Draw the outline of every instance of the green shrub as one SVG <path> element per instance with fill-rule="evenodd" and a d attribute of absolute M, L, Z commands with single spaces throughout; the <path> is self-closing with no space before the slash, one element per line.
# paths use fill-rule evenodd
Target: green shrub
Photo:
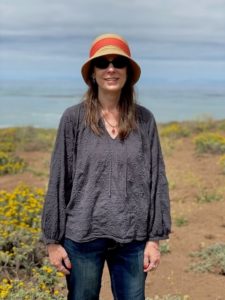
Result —
<path fill-rule="evenodd" d="M 188 122 L 187 125 L 189 129 L 191 132 L 196 134 L 205 132 L 214 131 L 218 129 L 218 121 L 215 121 L 212 117 L 208 116 L 203 116 L 195 120 Z"/>
<path fill-rule="evenodd" d="M 50 150 L 52 147 L 54 142 L 56 131 L 57 130 L 52 129 L 48 129 L 29 127 L 24 127 L 22 128 L 18 128 L 16 132 L 17 146 L 18 150 L 29 151 L 43 151 Z"/>
<path fill-rule="evenodd" d="M 196 150 L 200 153 L 212 153 L 216 154 L 225 153 L 225 136 L 222 135 L 218 133 L 211 133 L 207 132 L 205 133 L 199 134 L 199 135 L 195 137 L 194 141 L 196 148 Z"/>
<path fill-rule="evenodd" d="M 171 252 L 170 249 L 169 240 L 165 240 L 167 241 L 160 242 L 160 252 L 162 255 L 167 254 Z"/>
<path fill-rule="evenodd" d="M 225 244 L 215 244 L 196 252 L 192 253 L 191 252 L 191 256 L 199 259 L 199 262 L 197 262 L 191 265 L 191 269 L 198 272 L 207 272 L 214 273 L 222 275 L 225 275 Z"/>
<path fill-rule="evenodd" d="M 41 263 L 43 253 L 39 244 L 40 232 L 40 216 L 43 203 L 44 194 L 41 189 L 29 189 L 28 187 L 20 185 L 11 193 L 0 190 L 0 217 L 1 221 L 0 226 L 0 274 L 11 274 L 17 277 L 25 275 L 30 275 L 32 268 Z"/>
<path fill-rule="evenodd" d="M 0 152 L 14 152 L 16 147 L 16 128 L 2 128 L 4 129 L 0 129 L 0 141 L 1 139 L 0 148 Z"/>
<path fill-rule="evenodd" d="M 185 217 L 181 216 L 176 218 L 175 219 L 174 221 L 176 226 L 179 227 L 185 226 L 188 225 L 188 221 Z"/>
<path fill-rule="evenodd" d="M 10 279 L 4 278 L 0 283 L 0 299 L 13 300 L 13 299 L 24 300 L 38 300 L 42 299 L 47 300 L 64 300 L 66 299 L 62 292 L 63 287 L 64 289 L 64 284 L 60 283 L 62 274 L 58 272 L 52 267 L 47 264 L 39 268 L 34 268 L 32 271 L 32 280 L 28 282 L 22 280 L 16 279 Z"/>
<path fill-rule="evenodd" d="M 1 139 L 0 151 L 7 152 L 14 152 L 19 150 L 26 151 L 38 151 L 42 150 L 43 151 L 50 150 L 53 145 L 56 133 L 56 129 L 48 129 L 29 127 L 19 127 L 17 128 L 8 128 L 0 129 L 0 141 Z"/>
<path fill-rule="evenodd" d="M 44 199 L 44 191 L 41 189 L 30 188 L 21 184 L 12 192 L 0 191 L 0 281 L 0 299 L 12 300 L 13 299 L 24 300 L 43 299 L 47 300 L 54 299 L 65 299 L 62 292 L 63 288 L 65 291 L 65 280 L 62 282 L 62 274 L 56 271 L 56 269 L 50 266 L 48 262 L 44 258 L 46 254 L 44 246 L 39 242 L 40 238 L 40 225 L 41 215 Z"/>
<path fill-rule="evenodd" d="M 223 196 L 215 192 L 210 192 L 205 189 L 204 189 L 199 193 L 201 194 L 197 195 L 196 199 L 198 203 L 208 203 L 221 201 L 223 198 Z"/>
<path fill-rule="evenodd" d="M 186 137 L 189 136 L 190 133 L 188 129 L 183 125 L 179 123 L 175 122 L 162 126 L 162 128 L 160 130 L 160 135 L 163 137 L 169 137 L 174 139 L 182 137 Z"/>
<path fill-rule="evenodd" d="M 218 129 L 222 131 L 225 131 L 225 120 L 220 120 L 222 121 L 218 121 Z"/>
<path fill-rule="evenodd" d="M 25 170 L 27 164 L 26 164 L 24 160 L 12 154 L 8 154 L 5 152 L 0 152 L 0 175 L 11 174 L 16 174 L 16 173 L 24 171 L 24 168 Z"/>
<path fill-rule="evenodd" d="M 11 142 L 6 141 L 8 142 L 1 141 L 0 146 L 0 152 L 13 152 L 15 149 L 15 143 Z"/>

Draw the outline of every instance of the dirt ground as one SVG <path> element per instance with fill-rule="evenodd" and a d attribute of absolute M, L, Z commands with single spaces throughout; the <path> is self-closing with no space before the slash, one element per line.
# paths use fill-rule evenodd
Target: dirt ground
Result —
<path fill-rule="evenodd" d="M 198 155 L 195 150 L 191 138 L 184 138 L 174 141 L 173 149 L 165 149 L 165 159 L 168 178 L 170 185 L 171 208 L 173 221 L 177 218 L 183 218 L 187 220 L 186 226 L 177 226 L 174 221 L 170 239 L 168 243 L 170 252 L 161 256 L 161 263 L 157 270 L 148 274 L 146 285 L 146 297 L 161 296 L 170 294 L 189 295 L 188 299 L 199 300 L 221 300 L 225 299 L 225 277 L 221 275 L 206 273 L 197 273 L 190 270 L 190 266 L 194 259 L 189 254 L 209 245 L 217 243 L 225 243 L 225 176 L 221 171 L 218 162 L 219 156 L 210 154 Z M 26 184 L 46 188 L 48 175 L 48 169 L 50 154 L 42 152 L 26 152 L 18 154 L 22 157 L 29 163 L 29 171 L 22 174 L 0 177 L 0 189 L 12 190 L 20 182 L 25 182 Z M 101 299 L 106 300 L 112 300 L 108 271 L 106 266 L 103 276 L 101 294 Z M 222 195 L 222 200 L 210 203 L 198 203 L 196 200 L 197 196 L 201 196 L 206 189 L 212 193 Z"/>

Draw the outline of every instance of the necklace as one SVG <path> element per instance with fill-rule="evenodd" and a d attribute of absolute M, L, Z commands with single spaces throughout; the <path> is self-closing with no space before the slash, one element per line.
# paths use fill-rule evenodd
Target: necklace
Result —
<path fill-rule="evenodd" d="M 118 128 L 118 123 L 117 125 L 113 125 L 109 122 L 108 121 L 103 115 L 104 122 L 105 121 L 111 128 L 112 126 L 112 134 L 115 134 L 115 129 Z"/>

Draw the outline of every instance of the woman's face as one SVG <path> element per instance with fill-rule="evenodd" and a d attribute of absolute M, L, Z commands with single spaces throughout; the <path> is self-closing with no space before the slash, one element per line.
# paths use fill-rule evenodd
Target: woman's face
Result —
<path fill-rule="evenodd" d="M 128 61 L 127 59 L 117 55 L 107 55 L 97 59 L 94 65 L 93 78 L 95 78 L 96 82 L 98 86 L 98 91 L 101 92 L 111 92 L 115 93 L 116 92 L 120 92 L 124 85 L 127 79 L 127 65 Z"/>

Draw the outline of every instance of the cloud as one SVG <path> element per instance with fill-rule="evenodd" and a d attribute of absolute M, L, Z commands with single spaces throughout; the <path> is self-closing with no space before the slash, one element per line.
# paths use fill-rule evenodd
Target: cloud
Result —
<path fill-rule="evenodd" d="M 148 65 L 150 60 L 225 60 L 225 0 L 156 0 L 125 0 L 121 1 L 107 0 L 87 0 L 83 1 L 69 0 L 65 1 L 57 0 L 19 0 L 15 1 L 1 0 L 0 7 L 0 29 L 1 39 L 0 62 L 4 67 L 3 71 L 8 69 L 13 69 L 13 63 L 18 66 L 26 68 L 30 64 L 36 68 L 47 61 L 52 68 L 53 62 L 61 66 L 63 61 L 68 66 L 72 63 L 74 67 L 79 66 L 87 56 L 90 44 L 96 35 L 106 32 L 116 32 L 124 36 L 130 43 L 133 55 L 142 63 Z"/>
<path fill-rule="evenodd" d="M 75 35 L 93 36 L 97 33 L 112 29 L 116 29 L 128 36 L 139 36 L 143 38 L 147 36 L 164 36 L 177 34 L 178 36 L 189 35 L 225 34 L 225 0 L 200 0 L 196 2 L 195 0 L 156 0 L 125 0 L 118 2 L 111 0 L 107 2 L 100 0 L 93 1 L 91 0 L 82 1 L 68 0 L 65 2 L 58 0 L 51 0 L 47 1 L 43 0 L 36 1 L 28 0 L 17 0 L 17 4 L 5 0 L 1 0 L 0 8 L 1 10 L 1 28 L 3 33 L 11 34 L 54 35 L 58 35 L 65 34 L 70 35 L 77 34 Z"/>

